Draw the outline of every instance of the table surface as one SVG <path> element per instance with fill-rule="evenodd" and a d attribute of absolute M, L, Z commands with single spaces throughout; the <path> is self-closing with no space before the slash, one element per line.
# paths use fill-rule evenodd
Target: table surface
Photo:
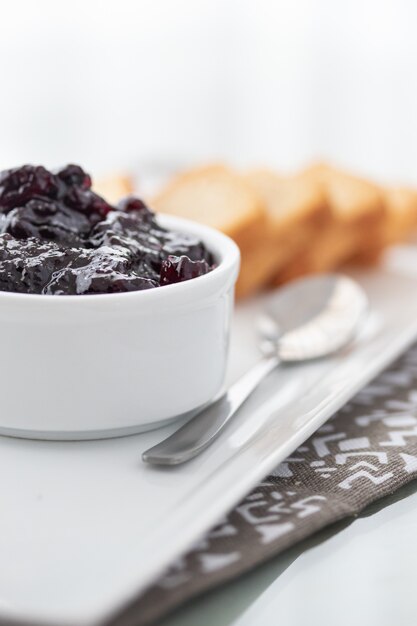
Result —
<path fill-rule="evenodd" d="M 333 525 L 240 578 L 195 600 L 161 622 L 160 626 L 261 626 L 334 626 L 352 626 L 413 626 L 417 623 L 416 582 L 417 542 L 416 538 L 417 518 L 417 481 L 414 481 L 394 494 L 372 505 L 356 518 Z"/>

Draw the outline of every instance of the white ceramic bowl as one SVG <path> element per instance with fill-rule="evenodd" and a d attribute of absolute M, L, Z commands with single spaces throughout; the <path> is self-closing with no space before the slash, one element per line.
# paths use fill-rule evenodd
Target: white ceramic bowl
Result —
<path fill-rule="evenodd" d="M 0 433 L 32 438 L 77 439 L 104 437 L 131 433 L 155 427 L 177 417 L 191 412 L 208 402 L 221 388 L 225 373 L 234 287 L 239 267 L 239 251 L 233 241 L 215 230 L 183 219 L 160 215 L 158 219 L 167 228 L 197 235 L 216 256 L 217 267 L 212 272 L 192 280 L 151 290 L 125 293 L 81 296 L 46 296 L 0 292 L 0 324 L 2 331 L 0 367 Z"/>

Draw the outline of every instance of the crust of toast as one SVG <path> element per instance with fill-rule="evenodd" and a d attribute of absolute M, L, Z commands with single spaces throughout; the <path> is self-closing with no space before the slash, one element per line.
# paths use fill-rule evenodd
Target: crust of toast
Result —
<path fill-rule="evenodd" d="M 244 250 L 255 245 L 263 240 L 267 227 L 266 212 L 262 202 L 246 181 L 230 169 L 222 165 L 210 165 L 185 172 L 176 177 L 151 201 L 151 205 L 155 210 L 188 218 L 208 225 L 218 229 L 233 238 L 239 247 Z"/>

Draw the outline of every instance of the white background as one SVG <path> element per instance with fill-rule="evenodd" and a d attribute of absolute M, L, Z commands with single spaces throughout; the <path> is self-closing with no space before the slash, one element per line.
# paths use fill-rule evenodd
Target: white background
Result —
<path fill-rule="evenodd" d="M 223 158 L 237 164 L 262 163 L 289 169 L 317 156 L 329 157 L 385 180 L 417 181 L 417 3 L 412 0 L 75 0 L 0 0 L 0 59 L 1 77 L 0 106 L 0 167 L 35 161 L 53 166 L 69 161 L 79 162 L 95 173 L 150 164 L 185 164 Z"/>

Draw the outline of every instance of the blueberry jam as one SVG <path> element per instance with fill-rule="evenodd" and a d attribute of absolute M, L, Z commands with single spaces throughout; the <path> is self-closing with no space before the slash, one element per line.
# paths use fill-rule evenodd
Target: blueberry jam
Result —
<path fill-rule="evenodd" d="M 78 165 L 68 165 L 54 174 L 41 166 L 26 166 L 0 172 L 0 291 L 55 295 L 116 293 L 154 288 L 191 279 L 207 273 L 213 268 L 213 257 L 201 241 L 192 236 L 170 231 L 160 226 L 153 212 L 138 198 L 125 198 L 115 208 L 91 190 L 91 178 Z"/>

